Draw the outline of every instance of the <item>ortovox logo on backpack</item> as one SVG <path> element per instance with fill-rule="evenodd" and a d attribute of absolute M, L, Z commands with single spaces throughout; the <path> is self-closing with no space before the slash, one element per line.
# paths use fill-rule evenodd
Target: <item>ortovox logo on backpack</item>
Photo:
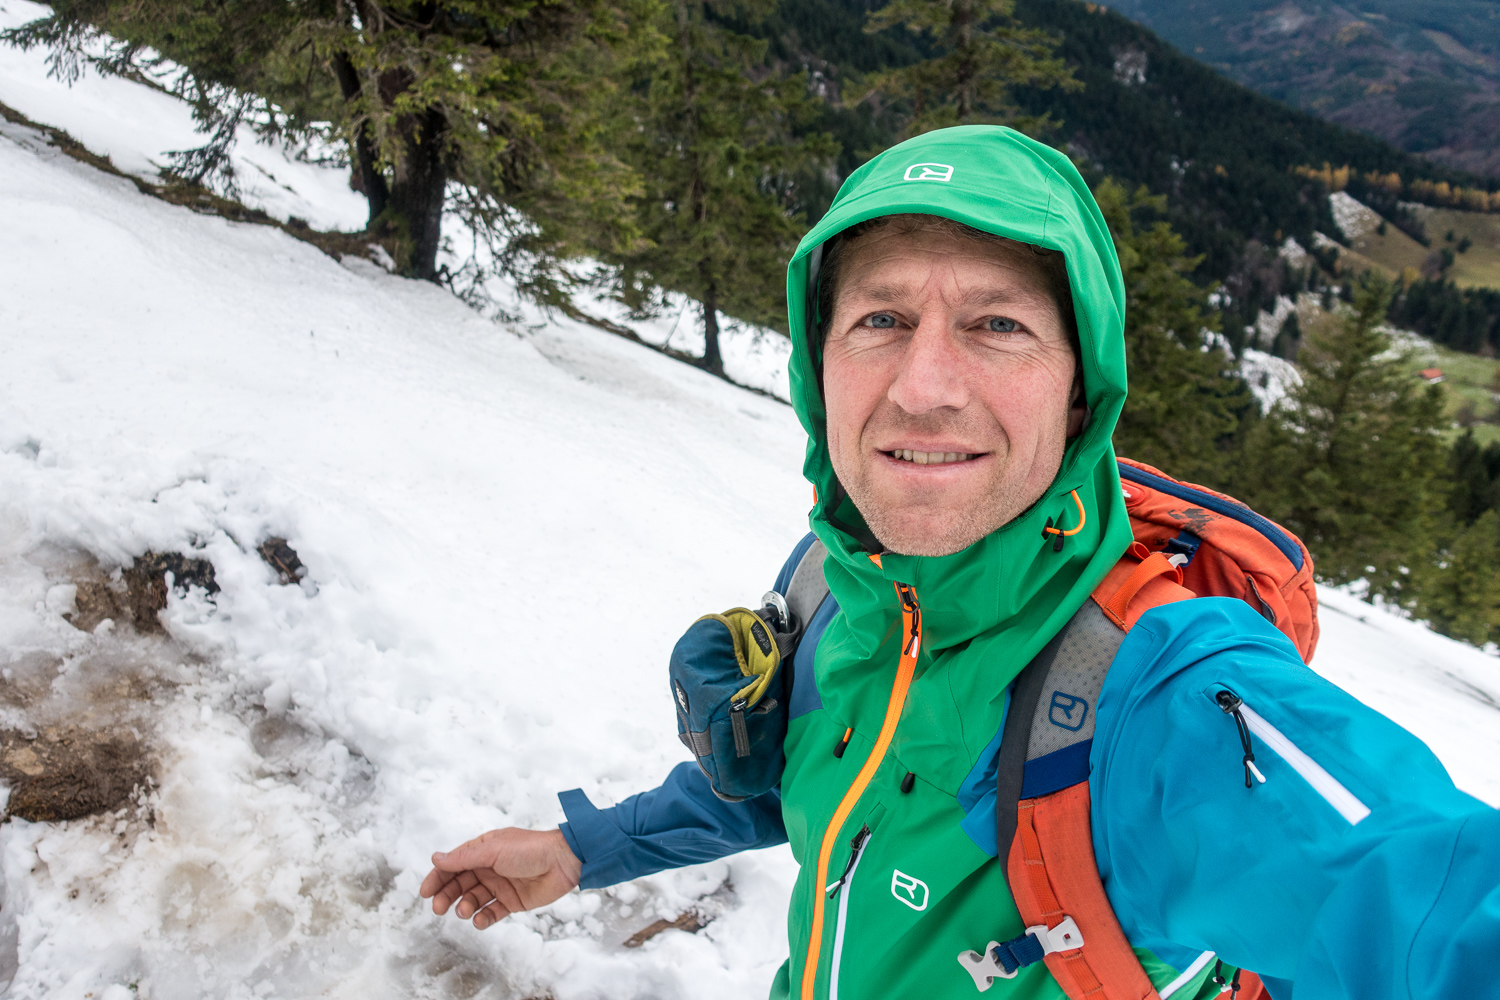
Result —
<path fill-rule="evenodd" d="M 921 911 L 927 907 L 929 891 L 927 884 L 923 881 L 898 870 L 893 870 L 891 885 L 891 892 L 894 897 L 914 910 Z"/>
<path fill-rule="evenodd" d="M 1052 724 L 1069 731 L 1075 732 L 1081 729 L 1087 717 L 1089 706 L 1087 700 L 1059 691 L 1053 691 L 1048 718 Z"/>

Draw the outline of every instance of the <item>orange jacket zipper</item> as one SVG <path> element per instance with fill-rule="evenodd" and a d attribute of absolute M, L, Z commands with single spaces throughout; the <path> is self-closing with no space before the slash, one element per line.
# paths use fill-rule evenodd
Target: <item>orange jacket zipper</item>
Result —
<path fill-rule="evenodd" d="M 800 994 L 801 1000 L 814 1000 L 815 982 L 821 947 L 826 896 L 823 890 L 828 881 L 828 870 L 832 851 L 846 819 L 874 776 L 893 738 L 914 673 L 921 641 L 921 613 L 915 590 L 906 584 L 896 583 L 895 588 L 903 615 L 903 639 L 898 668 L 883 722 L 873 749 L 841 800 L 826 829 L 819 852 L 816 878 L 814 882 L 814 912 L 804 964 Z"/>

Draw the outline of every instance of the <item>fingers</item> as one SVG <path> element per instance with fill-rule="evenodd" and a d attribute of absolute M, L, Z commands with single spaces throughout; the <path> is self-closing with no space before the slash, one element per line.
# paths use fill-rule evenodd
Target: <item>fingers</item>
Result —
<path fill-rule="evenodd" d="M 481 882 L 464 893 L 458 903 L 455 911 L 457 916 L 462 919 L 468 919 L 474 916 L 491 903 L 497 901 L 497 895 Z"/>
<path fill-rule="evenodd" d="M 505 917 L 511 915 L 497 901 L 478 911 L 473 918 L 473 926 L 478 930 L 484 930 Z"/>
<path fill-rule="evenodd" d="M 496 867 L 504 845 L 506 830 L 493 830 L 462 844 L 450 852 L 438 852 L 431 857 L 435 870 L 454 873 L 462 871 Z"/>
<path fill-rule="evenodd" d="M 443 871 L 434 867 L 425 877 L 419 888 L 419 896 L 425 899 L 434 897 L 455 878 L 454 873 Z"/>
<path fill-rule="evenodd" d="M 491 871 L 478 872 L 482 884 L 465 893 L 456 912 L 462 917 L 472 913 L 472 921 L 476 929 L 483 930 L 510 915 L 530 909 L 514 882 Z"/>
<path fill-rule="evenodd" d="M 549 903 L 577 885 L 579 863 L 558 831 L 533 831 L 510 828 L 490 831 L 447 852 L 432 855 L 432 868 L 419 887 L 420 896 L 432 899 L 432 911 L 440 917 L 451 910 L 461 919 L 471 919 L 477 929 L 484 929 L 511 914 Z"/>
<path fill-rule="evenodd" d="M 447 880 L 432 894 L 434 914 L 442 915 L 469 890 L 480 882 L 475 872 L 461 872 L 453 875 L 442 873 Z"/>

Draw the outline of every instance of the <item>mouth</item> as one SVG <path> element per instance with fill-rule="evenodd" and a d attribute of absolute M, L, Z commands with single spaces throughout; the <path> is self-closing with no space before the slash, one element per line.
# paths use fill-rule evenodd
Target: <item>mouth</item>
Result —
<path fill-rule="evenodd" d="M 971 461 L 981 456 L 982 453 L 932 452 L 909 449 L 896 449 L 882 452 L 896 461 L 920 465 L 953 465 Z"/>

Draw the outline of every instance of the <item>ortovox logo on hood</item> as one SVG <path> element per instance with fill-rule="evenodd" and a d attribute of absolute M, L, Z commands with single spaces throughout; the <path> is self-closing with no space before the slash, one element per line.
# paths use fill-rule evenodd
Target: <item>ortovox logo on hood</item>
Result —
<path fill-rule="evenodd" d="M 951 165 L 938 163 L 917 163 L 907 168 L 903 179 L 910 181 L 921 181 L 926 180 L 944 182 L 950 182 L 955 168 Z"/>

